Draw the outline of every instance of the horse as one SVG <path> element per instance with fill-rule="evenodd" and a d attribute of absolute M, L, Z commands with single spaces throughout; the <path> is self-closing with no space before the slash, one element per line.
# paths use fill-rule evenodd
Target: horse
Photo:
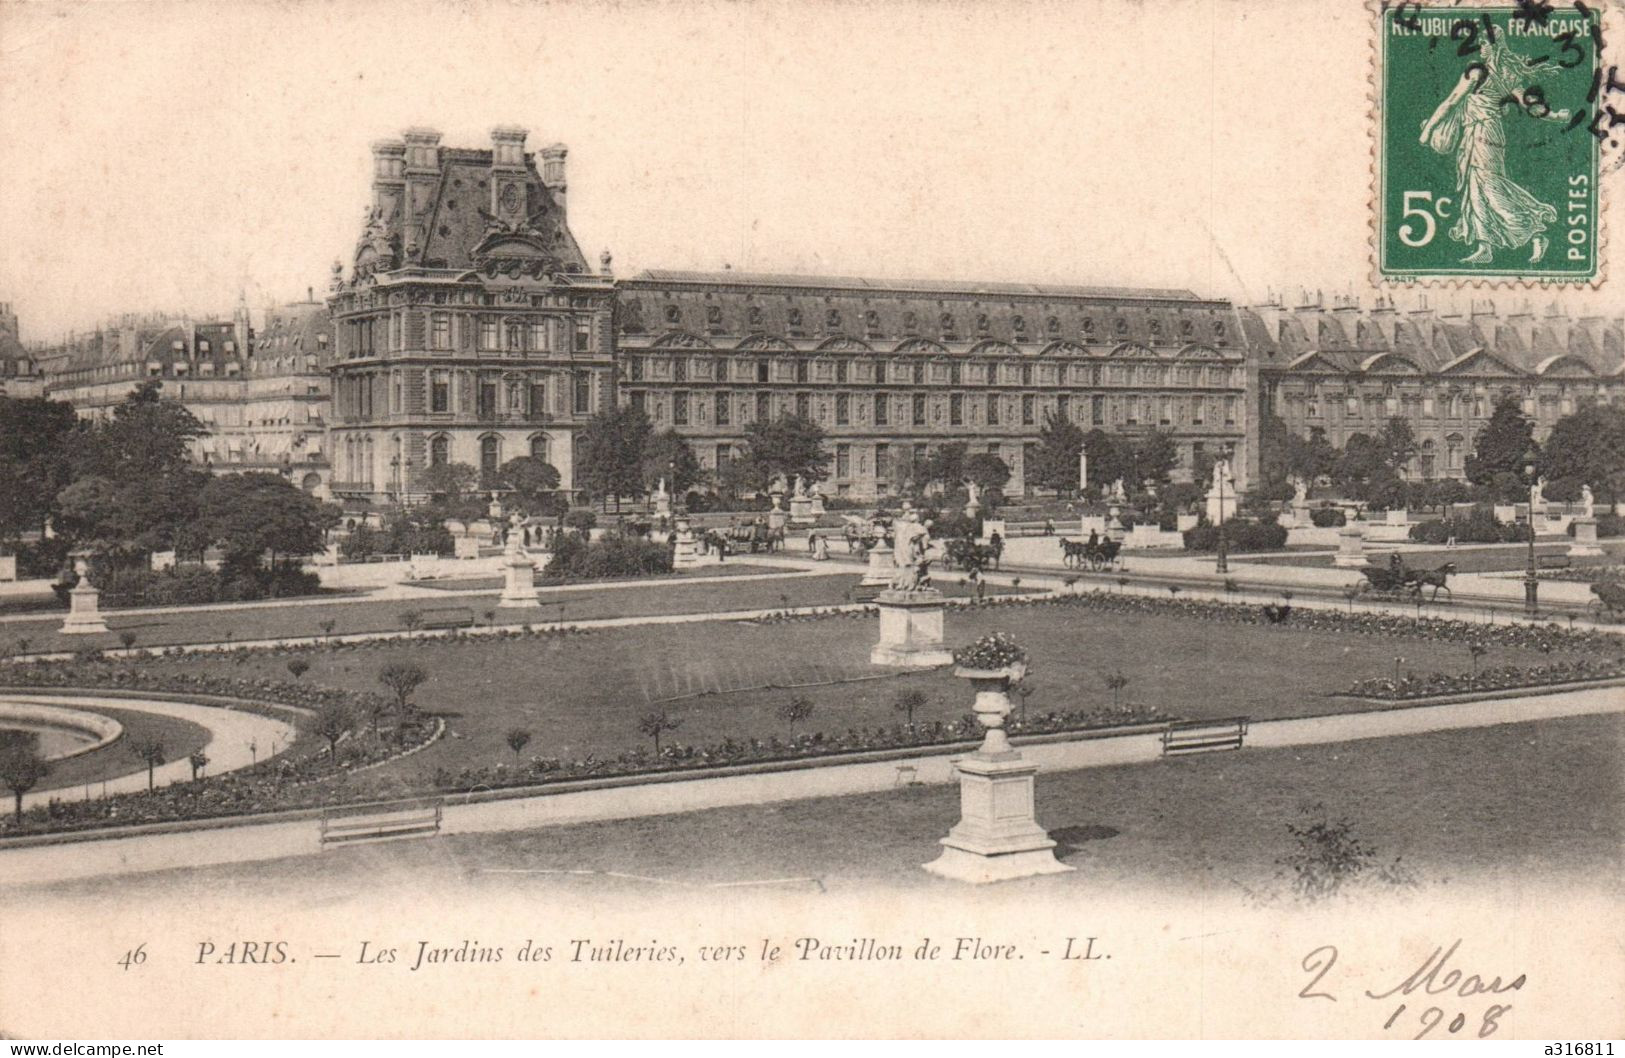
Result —
<path fill-rule="evenodd" d="M 1090 559 L 1089 548 L 1086 543 L 1061 537 L 1059 542 L 1063 555 L 1063 564 L 1070 568 L 1078 568 Z"/>
<path fill-rule="evenodd" d="M 1433 591 L 1430 601 L 1436 601 L 1438 593 L 1442 588 L 1453 599 L 1453 593 L 1446 582 L 1448 577 L 1457 572 L 1454 563 L 1447 563 L 1430 570 L 1405 570 L 1404 582 L 1414 598 L 1419 598 L 1423 588 L 1432 585 Z"/>

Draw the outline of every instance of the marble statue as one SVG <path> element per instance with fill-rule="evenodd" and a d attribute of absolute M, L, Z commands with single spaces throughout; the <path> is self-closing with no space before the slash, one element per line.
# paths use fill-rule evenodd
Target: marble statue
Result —
<path fill-rule="evenodd" d="M 797 474 L 794 480 L 793 497 L 805 498 L 807 493 L 803 475 Z"/>
<path fill-rule="evenodd" d="M 1583 508 L 1585 518 L 1595 518 L 1595 502 L 1593 492 L 1589 484 L 1584 484 L 1581 489 L 1581 504 Z"/>

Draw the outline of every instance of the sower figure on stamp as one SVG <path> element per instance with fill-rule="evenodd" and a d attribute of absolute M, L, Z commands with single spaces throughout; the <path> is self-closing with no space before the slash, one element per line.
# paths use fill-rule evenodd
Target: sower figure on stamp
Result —
<path fill-rule="evenodd" d="M 1567 122 L 1571 112 L 1548 107 L 1537 82 L 1560 72 L 1552 60 L 1528 64 L 1498 39 L 1483 48 L 1484 61 L 1469 64 L 1454 89 L 1422 126 L 1421 141 L 1437 153 L 1456 156 L 1458 216 L 1448 233 L 1452 240 L 1475 247 L 1462 263 L 1483 265 L 1492 261 L 1495 248 L 1514 250 L 1531 244 L 1531 264 L 1540 261 L 1550 244 L 1545 232 L 1558 221 L 1555 207 L 1540 200 L 1508 176 L 1505 166 L 1506 138 L 1502 112 L 1507 103 L 1516 103 L 1514 110 L 1554 122 Z"/>

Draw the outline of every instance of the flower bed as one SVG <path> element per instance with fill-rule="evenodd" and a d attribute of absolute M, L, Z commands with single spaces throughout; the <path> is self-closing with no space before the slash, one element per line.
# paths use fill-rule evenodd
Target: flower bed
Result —
<path fill-rule="evenodd" d="M 1369 679 L 1356 682 L 1347 693 L 1361 698 L 1401 701 L 1477 692 L 1506 690 L 1602 680 L 1625 677 L 1625 661 L 1578 660 L 1528 667 L 1511 665 L 1486 668 L 1470 674 L 1408 673 L 1398 678 Z"/>
<path fill-rule="evenodd" d="M 1583 583 L 1592 584 L 1606 582 L 1625 582 L 1625 565 L 1613 564 L 1585 567 L 1574 567 L 1563 569 L 1537 571 L 1537 578 L 1545 580 Z"/>
<path fill-rule="evenodd" d="M 658 754 L 642 747 L 611 758 L 588 757 L 576 760 L 534 757 L 523 767 L 506 766 L 436 772 L 435 787 L 446 792 L 534 785 L 593 778 L 608 778 L 675 771 L 697 770 L 743 764 L 782 762 L 855 753 L 946 746 L 981 740 L 986 731 L 972 713 L 953 722 L 850 728 L 844 734 L 809 733 L 785 740 L 779 738 L 738 740 L 731 738 L 703 747 L 667 743 Z M 1125 706 L 1038 714 L 1023 721 L 1012 715 L 1004 727 L 1011 736 L 1079 732 L 1176 719 L 1153 707 Z"/>

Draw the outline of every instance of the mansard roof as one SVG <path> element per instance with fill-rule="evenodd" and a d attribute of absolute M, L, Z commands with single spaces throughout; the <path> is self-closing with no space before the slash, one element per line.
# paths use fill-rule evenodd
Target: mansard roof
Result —
<path fill-rule="evenodd" d="M 1242 331 L 1265 371 L 1340 373 L 1356 376 L 1393 369 L 1401 357 L 1424 375 L 1459 374 L 1540 375 L 1558 368 L 1569 357 L 1598 377 L 1617 374 L 1625 360 L 1625 318 L 1588 317 L 1579 321 L 1551 310 L 1537 319 L 1530 311 L 1501 315 L 1475 306 L 1472 315 L 1436 315 L 1432 310 L 1402 311 L 1387 303 L 1366 311 L 1346 301 L 1331 310 L 1315 305 L 1290 308 L 1273 305 L 1239 311 Z"/>
<path fill-rule="evenodd" d="M 931 341 L 958 355 L 989 341 L 1031 354 L 1066 341 L 1099 352 L 1128 341 L 1164 351 L 1189 346 L 1240 347 L 1238 320 L 1228 302 L 1202 299 L 1188 291 L 997 283 L 936 282 L 827 276 L 655 270 L 618 282 L 618 334 L 635 339 L 678 330 L 715 337 L 761 335 L 814 346 L 833 339 L 845 339 L 878 349 L 891 349 L 911 341 Z"/>

